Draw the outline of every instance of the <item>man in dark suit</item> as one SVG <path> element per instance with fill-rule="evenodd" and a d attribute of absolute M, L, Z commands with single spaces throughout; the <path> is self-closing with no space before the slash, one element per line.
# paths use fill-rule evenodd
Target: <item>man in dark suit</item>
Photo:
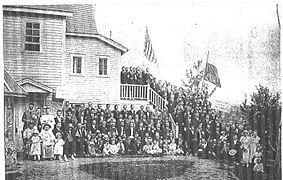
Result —
<path fill-rule="evenodd" d="M 140 111 L 139 109 L 137 112 L 138 115 L 140 120 L 142 118 L 145 112 L 144 110 L 144 106 L 142 104 L 140 107 Z"/>
<path fill-rule="evenodd" d="M 127 117 L 125 116 L 129 116 L 128 115 L 127 105 L 123 105 L 123 110 L 121 112 L 123 120 L 125 118 Z"/>
<path fill-rule="evenodd" d="M 58 122 L 62 123 L 64 120 L 62 113 L 62 110 L 57 110 L 57 116 L 53 119 L 55 120 L 55 124 L 59 123 Z"/>
<path fill-rule="evenodd" d="M 128 115 L 129 115 L 133 116 L 131 117 L 134 118 L 136 113 L 134 109 L 134 105 L 132 103 L 130 106 L 130 110 L 128 111 Z"/>
<path fill-rule="evenodd" d="M 152 113 L 153 115 L 152 111 L 151 111 L 149 106 L 147 106 L 146 109 L 145 113 L 146 117 L 147 122 L 148 121 L 152 118 Z"/>
<path fill-rule="evenodd" d="M 92 103 L 90 102 L 89 101 L 88 106 L 85 110 L 84 113 L 84 120 L 86 123 L 86 127 L 87 131 L 90 131 L 91 129 L 92 118 L 91 115 L 91 111 L 95 109 L 92 107 Z"/>
<path fill-rule="evenodd" d="M 121 73 L 121 84 L 127 84 L 127 72 L 125 67 L 123 65 Z"/>
<path fill-rule="evenodd" d="M 116 123 L 119 117 L 119 115 L 120 113 L 118 109 L 118 105 L 115 105 L 114 108 L 113 112 L 112 110 L 113 116 L 113 118 L 116 119 Z"/>
<path fill-rule="evenodd" d="M 76 145 L 76 152 L 79 158 L 80 157 L 84 157 L 85 155 L 85 150 L 86 140 L 85 142 L 87 134 L 87 133 L 85 129 L 81 127 L 83 127 L 81 123 L 78 123 L 75 135 Z"/>
<path fill-rule="evenodd" d="M 22 122 L 24 122 L 23 131 L 28 128 L 28 124 L 32 121 L 32 116 L 35 115 L 34 108 L 34 104 L 32 103 L 29 104 L 29 109 L 26 111 L 24 113 L 22 117 Z"/>

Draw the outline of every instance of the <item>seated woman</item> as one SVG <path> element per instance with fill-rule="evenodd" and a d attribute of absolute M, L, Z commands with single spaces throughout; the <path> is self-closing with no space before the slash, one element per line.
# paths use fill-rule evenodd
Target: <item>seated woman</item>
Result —
<path fill-rule="evenodd" d="M 162 150 L 160 146 L 159 147 L 159 143 L 156 139 L 155 141 L 154 139 L 153 144 L 152 150 L 153 154 L 160 155 L 162 154 Z"/>
<path fill-rule="evenodd" d="M 112 138 L 111 143 L 109 146 L 109 154 L 112 155 L 118 155 L 119 149 L 119 148 L 115 143 L 115 139 L 113 139 Z"/>
<path fill-rule="evenodd" d="M 48 159 L 52 160 L 54 157 L 54 152 L 53 147 L 55 139 L 55 137 L 52 131 L 50 131 L 51 126 L 49 124 L 45 124 L 44 123 L 43 128 L 40 134 L 40 135 L 42 139 L 42 158 L 44 159 Z"/>
<path fill-rule="evenodd" d="M 164 139 L 163 148 L 163 154 L 168 155 L 169 153 L 169 148 L 168 139 Z"/>
<path fill-rule="evenodd" d="M 109 143 L 109 139 L 107 138 L 105 143 L 104 144 L 102 155 L 103 156 L 109 156 L 110 154 L 110 147 L 111 147 Z"/>
<path fill-rule="evenodd" d="M 146 154 L 153 154 L 152 148 L 153 149 L 152 143 L 152 139 L 149 137 L 147 141 L 146 142 L 146 143 L 143 148 L 143 152 Z"/>
<path fill-rule="evenodd" d="M 170 144 L 169 142 L 169 149 L 168 147 L 169 151 L 170 156 L 171 155 L 175 155 L 176 154 L 176 150 L 177 146 L 174 140 L 172 140 Z"/>
<path fill-rule="evenodd" d="M 118 149 L 118 153 L 119 155 L 123 155 L 125 152 L 125 147 L 123 141 L 121 137 L 118 137 L 118 144 L 117 142 Z"/>
<path fill-rule="evenodd" d="M 97 141 L 95 137 L 95 135 L 92 135 L 89 141 L 88 142 L 88 152 L 91 157 L 95 157 L 98 156 L 97 151 L 99 151 L 97 147 Z"/>
<path fill-rule="evenodd" d="M 177 143 L 176 154 L 179 155 L 184 155 L 184 149 L 183 151 L 184 147 L 183 144 L 183 140 L 179 134 L 178 145 Z"/>

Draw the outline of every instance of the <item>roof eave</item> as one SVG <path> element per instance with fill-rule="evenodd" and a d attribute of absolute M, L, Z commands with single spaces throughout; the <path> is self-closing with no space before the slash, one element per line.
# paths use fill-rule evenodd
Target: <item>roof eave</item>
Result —
<path fill-rule="evenodd" d="M 122 53 L 123 54 L 129 51 L 129 49 L 117 42 L 102 35 L 98 34 L 85 34 L 81 33 L 67 32 L 66 35 L 69 36 L 86 37 L 92 38 L 96 38 L 116 48 L 120 50 Z"/>
<path fill-rule="evenodd" d="M 42 14 L 52 15 L 63 16 L 68 17 L 66 16 L 71 16 L 74 14 L 71 12 L 63 11 L 59 10 L 43 9 L 29 7 L 21 6 L 8 5 L 4 5 L 3 7 L 3 11 L 21 12 L 29 13 Z"/>

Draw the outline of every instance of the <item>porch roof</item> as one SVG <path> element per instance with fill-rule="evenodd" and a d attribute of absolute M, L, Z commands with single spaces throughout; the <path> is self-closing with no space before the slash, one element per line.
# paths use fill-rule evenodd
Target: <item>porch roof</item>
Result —
<path fill-rule="evenodd" d="M 5 69 L 4 71 L 4 95 L 7 96 L 13 96 L 24 97 L 29 94 L 19 85 L 17 83 L 8 73 Z"/>
<path fill-rule="evenodd" d="M 16 82 L 27 92 L 32 93 L 52 93 L 56 91 L 52 88 L 40 82 L 34 80 L 28 77 L 25 78 L 21 80 Z"/>

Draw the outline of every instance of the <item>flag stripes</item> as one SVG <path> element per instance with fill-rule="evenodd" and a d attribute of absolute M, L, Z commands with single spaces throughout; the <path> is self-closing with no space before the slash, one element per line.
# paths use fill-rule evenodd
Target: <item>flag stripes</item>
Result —
<path fill-rule="evenodd" d="M 150 61 L 154 63 L 157 63 L 157 59 L 156 59 L 152 44 L 151 40 L 149 36 L 148 30 L 146 27 L 145 39 L 144 54 L 146 58 Z"/>

